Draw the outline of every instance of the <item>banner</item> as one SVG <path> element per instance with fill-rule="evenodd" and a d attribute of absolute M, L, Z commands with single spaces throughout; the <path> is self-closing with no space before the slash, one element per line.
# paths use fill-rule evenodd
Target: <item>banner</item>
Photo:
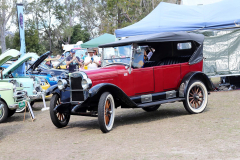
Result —
<path fill-rule="evenodd" d="M 24 24 L 23 9 L 23 4 L 17 4 L 17 12 L 18 20 L 19 28 L 20 42 L 20 46 L 21 44 L 20 49 L 21 57 L 25 55 L 26 53 L 25 39 Z M 17 69 L 18 74 L 21 74 L 19 75 L 23 74 L 25 75 L 25 63 Z"/>

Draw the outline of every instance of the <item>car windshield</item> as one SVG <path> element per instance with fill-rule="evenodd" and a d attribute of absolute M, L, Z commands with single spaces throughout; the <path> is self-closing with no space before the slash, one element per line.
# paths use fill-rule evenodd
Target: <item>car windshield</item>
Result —
<path fill-rule="evenodd" d="M 127 45 L 129 46 L 113 47 L 105 48 L 103 49 L 102 66 L 105 66 L 113 64 L 118 64 L 120 63 L 129 65 L 130 63 L 131 49 L 131 45 Z"/>

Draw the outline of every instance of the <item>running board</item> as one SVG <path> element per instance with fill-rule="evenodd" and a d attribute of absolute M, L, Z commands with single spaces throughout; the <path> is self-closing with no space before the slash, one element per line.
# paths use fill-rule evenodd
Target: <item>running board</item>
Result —
<path fill-rule="evenodd" d="M 154 102 L 141 104 L 137 106 L 137 107 L 141 108 L 148 107 L 156 105 L 160 105 L 161 104 L 173 102 L 178 101 L 182 101 L 186 99 L 184 98 L 176 98 L 172 99 L 169 99 L 160 101 L 156 101 Z"/>

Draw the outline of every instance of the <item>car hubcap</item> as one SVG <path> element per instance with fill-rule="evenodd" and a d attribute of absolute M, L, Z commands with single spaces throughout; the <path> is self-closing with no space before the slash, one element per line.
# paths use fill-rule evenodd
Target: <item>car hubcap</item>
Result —
<path fill-rule="evenodd" d="M 199 86 L 195 86 L 190 90 L 189 95 L 189 102 L 191 106 L 192 107 L 196 109 L 200 108 L 201 104 L 202 106 L 203 98 L 203 91 L 201 87 Z"/>
<path fill-rule="evenodd" d="M 3 114 L 3 104 L 1 104 L 0 107 L 0 118 L 2 118 Z"/>

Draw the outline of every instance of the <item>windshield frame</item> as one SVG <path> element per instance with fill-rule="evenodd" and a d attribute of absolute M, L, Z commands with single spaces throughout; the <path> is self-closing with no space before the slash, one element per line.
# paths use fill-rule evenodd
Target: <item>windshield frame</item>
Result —
<path fill-rule="evenodd" d="M 102 56 L 101 63 L 101 67 L 112 65 L 116 65 L 117 64 L 122 65 L 129 66 L 130 69 L 131 67 L 132 60 L 133 48 L 133 44 L 131 44 L 131 46 L 130 53 L 130 57 L 123 57 L 125 58 L 120 57 L 108 59 L 104 59 L 104 57 L 105 51 L 104 53 L 105 48 L 111 48 L 109 47 L 102 48 Z M 103 66 L 104 63 L 102 62 L 105 60 L 120 59 L 125 59 L 126 58 L 130 58 L 130 59 L 129 63 L 118 62 L 114 62 L 112 63 L 106 64 Z M 124 45 L 122 46 L 116 46 L 117 47 L 130 46 L 130 45 Z M 114 46 L 112 47 L 113 49 L 114 47 Z"/>

